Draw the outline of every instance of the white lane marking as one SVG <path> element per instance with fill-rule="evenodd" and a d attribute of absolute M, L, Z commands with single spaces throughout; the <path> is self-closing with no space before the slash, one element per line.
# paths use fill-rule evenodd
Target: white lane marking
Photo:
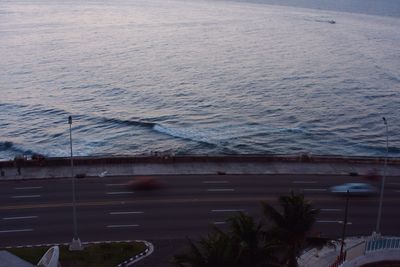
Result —
<path fill-rule="evenodd" d="M 336 223 L 343 224 L 343 221 L 327 220 L 318 220 L 315 222 L 320 223 Z M 347 222 L 348 225 L 350 225 L 353 223 L 351 222 Z"/>
<path fill-rule="evenodd" d="M 125 186 L 128 184 L 126 183 L 116 183 L 112 184 L 105 184 L 105 186 Z"/>
<path fill-rule="evenodd" d="M 141 211 L 132 211 L 130 212 L 111 212 L 108 214 L 113 215 L 118 215 L 133 214 L 142 214 L 145 212 Z"/>
<path fill-rule="evenodd" d="M 120 192 L 108 192 L 105 194 L 111 195 L 126 194 L 132 194 L 135 192 L 129 191 L 124 191 Z"/>
<path fill-rule="evenodd" d="M 327 191 L 327 189 L 318 188 L 316 189 L 303 189 L 303 191 L 307 191 L 322 192 Z"/>
<path fill-rule="evenodd" d="M 35 186 L 33 187 L 17 187 L 14 189 L 19 190 L 23 190 L 36 189 L 40 189 L 43 187 L 41 186 Z"/>
<path fill-rule="evenodd" d="M 314 184 L 318 182 L 314 181 L 294 181 L 291 183 L 298 184 Z"/>
<path fill-rule="evenodd" d="M 400 190 L 394 190 L 394 191 L 399 193 L 400 191 Z"/>
<path fill-rule="evenodd" d="M 42 195 L 24 195 L 20 196 L 12 196 L 12 198 L 37 198 L 41 196 Z"/>
<path fill-rule="evenodd" d="M 244 211 L 244 209 L 214 209 L 216 210 L 211 210 L 211 212 L 235 212 Z"/>
<path fill-rule="evenodd" d="M 331 209 L 327 208 L 328 209 L 320 209 L 320 211 L 331 212 L 337 212 L 342 211 L 342 209 L 338 209 L 332 208 Z"/>
<path fill-rule="evenodd" d="M 230 192 L 235 191 L 234 189 L 207 189 L 208 192 Z"/>
<path fill-rule="evenodd" d="M 345 222 L 342 221 L 338 221 L 339 224 L 343 224 Z M 347 225 L 351 225 L 353 223 L 351 222 L 347 222 Z"/>
<path fill-rule="evenodd" d="M 226 222 L 222 221 L 217 221 L 212 224 L 219 225 L 226 224 Z"/>
<path fill-rule="evenodd" d="M 118 228 L 133 227 L 139 227 L 139 225 L 137 224 L 133 224 L 129 225 L 107 225 L 107 228 Z"/>
<path fill-rule="evenodd" d="M 31 219 L 38 218 L 38 216 L 23 216 L 19 217 L 4 217 L 3 220 L 18 220 L 27 219 Z"/>
<path fill-rule="evenodd" d="M 230 183 L 228 181 L 203 181 L 204 184 L 223 184 Z"/>
<path fill-rule="evenodd" d="M 26 232 L 33 231 L 33 229 L 17 229 L 13 230 L 1 230 L 0 233 L 7 233 L 22 232 Z"/>
<path fill-rule="evenodd" d="M 387 184 L 391 185 L 400 185 L 400 183 L 396 182 L 392 182 Z"/>

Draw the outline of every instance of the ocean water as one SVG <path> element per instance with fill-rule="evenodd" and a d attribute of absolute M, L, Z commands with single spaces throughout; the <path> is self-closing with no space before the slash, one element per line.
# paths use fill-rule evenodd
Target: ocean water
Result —
<path fill-rule="evenodd" d="M 290 154 L 306 152 L 314 154 L 339 155 L 383 156 L 386 150 L 386 134 L 382 116 L 388 120 L 389 156 L 400 157 L 400 1 L 349 0 L 335 8 L 320 6 L 310 0 L 302 6 L 278 6 L 271 0 L 256 3 L 231 1 L 121 0 L 111 1 L 51 0 L 2 0 L 0 4 L 0 159 L 8 159 L 20 154 L 40 153 L 49 156 L 69 156 L 69 114 L 73 117 L 72 132 L 74 155 L 139 155 L 160 152 L 180 154 Z"/>

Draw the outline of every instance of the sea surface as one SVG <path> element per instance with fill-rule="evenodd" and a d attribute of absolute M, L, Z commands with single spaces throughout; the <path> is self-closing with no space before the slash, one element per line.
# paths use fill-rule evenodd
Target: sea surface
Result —
<path fill-rule="evenodd" d="M 69 156 L 69 131 L 68 116 L 73 116 L 72 135 L 74 155 L 140 155 L 158 152 L 181 154 L 289 154 L 306 153 L 326 155 L 384 156 L 386 151 L 386 129 L 381 117 L 386 117 L 388 124 L 389 156 L 400 158 L 400 0 L 299 1 L 289 0 L 222 1 L 182 0 L 117 0 L 113 1 L 63 0 L 1 0 L 0 5 L 0 159 L 10 159 L 19 154 L 39 153 L 48 156 Z"/>

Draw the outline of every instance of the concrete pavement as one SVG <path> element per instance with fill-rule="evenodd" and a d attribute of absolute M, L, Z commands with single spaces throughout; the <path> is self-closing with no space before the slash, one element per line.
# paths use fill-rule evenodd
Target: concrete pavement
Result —
<path fill-rule="evenodd" d="M 1 250 L 0 253 L 0 267 L 10 267 L 14 266 L 23 267 L 33 267 L 35 266 L 31 264 L 9 252 L 4 250 Z"/>
<path fill-rule="evenodd" d="M 336 259 L 340 253 L 340 243 L 338 243 L 336 247 L 324 247 L 319 250 L 315 248 L 307 251 L 299 258 L 298 262 L 300 267 L 311 267 L 309 266 L 318 267 L 327 267 L 334 263 Z M 344 251 L 349 248 L 350 248 L 359 243 L 367 239 L 369 237 L 349 237 L 345 239 Z"/>
<path fill-rule="evenodd" d="M 114 158 L 110 159 L 98 158 L 75 158 L 74 163 L 74 173 L 94 177 L 108 177 L 138 175 L 179 175 L 212 174 L 279 174 L 312 175 L 341 176 L 361 176 L 374 174 L 379 176 L 382 172 L 384 160 L 380 158 L 322 157 L 299 156 L 249 157 L 175 157 L 164 156 L 160 157 L 130 158 Z M 0 180 L 59 178 L 72 176 L 69 158 L 64 159 L 47 159 L 43 162 L 37 162 L 30 160 L 25 161 L 20 167 L 21 174 L 18 174 L 18 169 L 13 162 L 0 162 L 0 169 L 2 173 Z M 338 252 L 327 247 L 318 252 L 310 250 L 301 257 L 302 266 L 327 266 L 335 260 Z M 388 180 L 398 182 L 400 171 L 400 159 L 390 159 L 387 166 L 386 175 L 397 180 Z M 352 244 L 349 240 L 348 247 Z M 64 195 L 57 195 L 58 198 Z"/>

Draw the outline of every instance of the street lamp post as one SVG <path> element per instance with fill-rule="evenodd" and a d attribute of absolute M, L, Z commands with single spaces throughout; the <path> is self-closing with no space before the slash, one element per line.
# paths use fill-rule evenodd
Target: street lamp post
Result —
<path fill-rule="evenodd" d="M 72 139 L 72 117 L 70 116 L 69 115 L 68 120 L 70 131 L 70 157 L 71 169 L 72 189 L 72 196 L 73 216 L 74 236 L 71 243 L 70 244 L 69 248 L 71 251 L 76 250 L 83 250 L 83 248 L 80 240 L 77 233 L 77 223 L 76 208 L 75 187 L 75 182 L 74 169 L 73 160 Z"/>
<path fill-rule="evenodd" d="M 344 216 L 342 231 L 341 245 L 340 252 L 340 259 L 343 260 L 344 260 L 344 251 L 345 237 L 347 222 L 348 218 L 348 214 L 349 198 L 349 190 L 347 190 L 346 197 L 346 202 Z"/>
<path fill-rule="evenodd" d="M 381 219 L 382 207 L 384 191 L 386 176 L 387 161 L 388 155 L 388 125 L 387 121 L 385 117 L 383 117 L 383 121 L 385 125 L 386 131 L 386 153 L 384 163 L 383 175 L 382 177 L 380 194 L 379 205 L 377 221 L 376 230 L 376 234 L 380 235 L 380 227 Z"/>

